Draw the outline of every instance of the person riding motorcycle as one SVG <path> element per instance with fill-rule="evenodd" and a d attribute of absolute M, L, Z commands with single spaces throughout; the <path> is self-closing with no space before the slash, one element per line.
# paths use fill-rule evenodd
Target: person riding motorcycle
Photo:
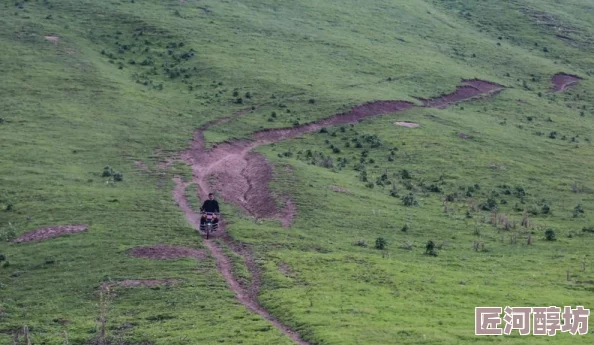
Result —
<path fill-rule="evenodd" d="M 205 223 L 206 217 L 205 211 L 206 212 L 211 213 L 215 213 L 213 221 L 214 224 L 218 223 L 218 219 L 217 215 L 219 212 L 219 206 L 218 202 L 214 199 L 214 194 L 209 192 L 208 197 L 210 198 L 205 201 L 200 209 L 202 213 L 201 221 L 201 225 Z"/>

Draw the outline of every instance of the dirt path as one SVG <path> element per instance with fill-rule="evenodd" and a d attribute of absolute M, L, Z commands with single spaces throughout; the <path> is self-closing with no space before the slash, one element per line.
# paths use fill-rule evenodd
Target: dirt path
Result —
<path fill-rule="evenodd" d="M 259 146 L 292 138 L 317 131 L 324 127 L 357 123 L 365 118 L 407 110 L 417 106 L 411 102 L 401 101 L 375 101 L 355 106 L 351 110 L 316 122 L 290 128 L 268 129 L 255 132 L 249 140 L 237 140 L 227 141 L 214 146 L 209 151 L 205 147 L 203 132 L 214 124 L 222 124 L 242 114 L 237 112 L 233 117 L 225 118 L 206 125 L 196 131 L 189 149 L 181 153 L 180 158 L 192 167 L 194 181 L 199 187 L 199 191 L 203 198 L 210 191 L 215 191 L 219 197 L 240 207 L 247 213 L 257 218 L 278 218 L 283 226 L 288 227 L 297 211 L 293 203 L 289 200 L 284 210 L 278 210 L 268 185 L 272 178 L 272 167 L 264 156 L 250 151 Z M 449 104 L 499 92 L 505 88 L 498 84 L 474 79 L 472 80 L 462 80 L 463 84 L 450 94 L 422 101 L 426 107 L 444 108 Z"/>
<path fill-rule="evenodd" d="M 215 259 L 217 266 L 227 283 L 229 287 L 235 294 L 238 300 L 249 309 L 257 313 L 270 322 L 273 326 L 277 328 L 299 345 L 310 345 L 305 341 L 295 332 L 277 320 L 258 304 L 257 299 L 260 278 L 259 273 L 255 272 L 256 266 L 250 256 L 242 255 L 252 275 L 252 281 L 251 286 L 246 287 L 241 285 L 238 280 L 234 277 L 230 260 L 214 241 L 208 240 L 204 242 L 211 254 Z M 187 185 L 179 178 L 175 178 L 174 181 L 176 185 L 174 192 L 174 197 L 179 206 L 183 210 L 187 220 L 199 231 L 199 215 L 192 210 L 185 197 L 184 192 Z M 214 238 L 226 236 L 223 223 L 221 224 Z M 228 236 L 226 240 L 229 244 L 230 239 Z"/>
<path fill-rule="evenodd" d="M 192 167 L 192 182 L 196 184 L 200 199 L 204 201 L 209 191 L 214 191 L 227 202 L 235 204 L 252 216 L 279 219 L 284 227 L 289 227 L 297 209 L 288 197 L 284 211 L 278 209 L 268 186 L 273 174 L 271 166 L 264 156 L 251 151 L 258 146 L 293 138 L 301 135 L 318 131 L 323 127 L 345 124 L 353 124 L 369 117 L 403 111 L 416 107 L 414 103 L 403 101 L 375 101 L 356 106 L 349 111 L 312 123 L 290 128 L 270 129 L 255 132 L 249 140 L 234 140 L 217 144 L 207 151 L 204 139 L 203 132 L 213 125 L 226 123 L 243 113 L 209 123 L 196 131 L 188 149 L 180 154 L 181 159 Z M 262 316 L 298 344 L 303 345 L 309 344 L 295 332 L 277 320 L 258 304 L 257 299 L 260 286 L 261 276 L 255 261 L 248 248 L 234 241 L 225 231 L 223 221 L 212 238 L 222 238 L 229 247 L 241 256 L 252 276 L 250 286 L 244 286 L 234 277 L 230 260 L 214 241 L 205 241 L 205 245 L 216 260 L 217 266 L 230 288 L 244 306 Z M 423 101 L 425 107 L 442 108 L 452 103 L 499 92 L 505 88 L 501 85 L 479 80 L 463 80 L 464 85 L 458 87 L 454 93 Z M 175 185 L 173 196 L 189 222 L 198 230 L 199 226 L 199 215 L 193 211 L 185 197 L 185 190 L 188 185 L 179 178 L 174 178 Z"/>

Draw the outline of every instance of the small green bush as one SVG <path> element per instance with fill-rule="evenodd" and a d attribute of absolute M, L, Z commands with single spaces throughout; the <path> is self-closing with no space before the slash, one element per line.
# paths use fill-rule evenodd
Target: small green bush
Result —
<path fill-rule="evenodd" d="M 573 212 L 573 216 L 574 218 L 579 217 L 579 216 L 584 214 L 584 211 L 580 203 L 574 208 Z"/>
<path fill-rule="evenodd" d="M 497 202 L 494 198 L 490 198 L 480 205 L 481 209 L 486 210 L 484 211 L 489 211 L 497 209 Z"/>
<path fill-rule="evenodd" d="M 556 236 L 555 232 L 551 229 L 550 228 L 545 231 L 545 236 L 546 240 L 550 241 L 554 241 L 556 240 Z"/>
<path fill-rule="evenodd" d="M 433 256 L 437 256 L 437 253 L 435 249 L 435 243 L 431 240 L 427 242 L 426 246 L 426 250 L 425 254 L 428 255 Z"/>
<path fill-rule="evenodd" d="M 409 193 L 409 194 L 402 197 L 403 204 L 406 206 L 415 206 L 419 204 L 412 193 Z"/>
<path fill-rule="evenodd" d="M 384 250 L 387 246 L 387 241 L 382 237 L 378 237 L 375 242 L 375 248 L 379 250 Z"/>
<path fill-rule="evenodd" d="M 107 166 L 103 168 L 105 169 L 104 170 L 102 174 L 102 177 L 108 177 L 112 176 L 113 172 L 113 168 L 112 170 L 109 166 Z"/>

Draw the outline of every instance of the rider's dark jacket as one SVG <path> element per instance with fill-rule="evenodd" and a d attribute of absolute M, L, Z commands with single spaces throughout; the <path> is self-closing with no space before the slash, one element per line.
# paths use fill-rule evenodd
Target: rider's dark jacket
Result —
<path fill-rule="evenodd" d="M 209 199 L 204 202 L 201 208 L 201 211 L 208 212 L 219 213 L 219 205 L 217 201 L 215 200 L 211 200 Z"/>

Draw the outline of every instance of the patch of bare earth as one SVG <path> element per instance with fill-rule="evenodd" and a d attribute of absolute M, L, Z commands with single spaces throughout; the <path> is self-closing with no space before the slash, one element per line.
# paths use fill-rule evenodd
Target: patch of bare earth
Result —
<path fill-rule="evenodd" d="M 283 262 L 280 262 L 278 266 L 278 269 L 280 273 L 288 277 L 292 277 L 294 274 L 288 264 Z"/>
<path fill-rule="evenodd" d="M 193 258 L 199 260 L 206 258 L 206 253 L 202 250 L 176 246 L 157 245 L 155 246 L 139 247 L 131 249 L 128 254 L 138 258 L 144 258 L 162 260 L 170 260 L 182 258 Z"/>
<path fill-rule="evenodd" d="M 472 79 L 468 80 L 462 80 L 462 85 L 458 86 L 454 92 L 452 93 L 429 99 L 425 99 L 419 98 L 426 107 L 438 108 L 442 109 L 451 104 L 479 97 L 496 94 L 504 89 L 503 85 L 476 79 Z"/>
<path fill-rule="evenodd" d="M 570 87 L 575 86 L 582 78 L 574 75 L 563 73 L 558 73 L 552 77 L 552 81 L 553 85 L 552 92 L 559 92 L 564 91 Z"/>
<path fill-rule="evenodd" d="M 404 122 L 396 121 L 398 122 L 394 122 L 394 124 L 400 126 L 410 128 L 415 128 L 421 126 L 417 123 L 409 122 Z"/>
<path fill-rule="evenodd" d="M 18 238 L 13 241 L 14 243 L 18 243 L 38 241 L 45 240 L 51 238 L 62 236 L 73 233 L 85 231 L 89 226 L 84 224 L 80 224 L 78 225 L 70 225 L 60 226 L 46 227 L 42 228 L 26 233 L 22 235 Z"/>
<path fill-rule="evenodd" d="M 44 38 L 51 42 L 55 44 L 58 42 L 59 38 L 58 36 L 52 35 L 47 35 L 43 37 L 46 37 Z"/>
<path fill-rule="evenodd" d="M 148 167 L 144 162 L 140 161 L 135 161 L 135 166 L 140 169 L 146 171 L 150 170 L 149 169 Z"/>

